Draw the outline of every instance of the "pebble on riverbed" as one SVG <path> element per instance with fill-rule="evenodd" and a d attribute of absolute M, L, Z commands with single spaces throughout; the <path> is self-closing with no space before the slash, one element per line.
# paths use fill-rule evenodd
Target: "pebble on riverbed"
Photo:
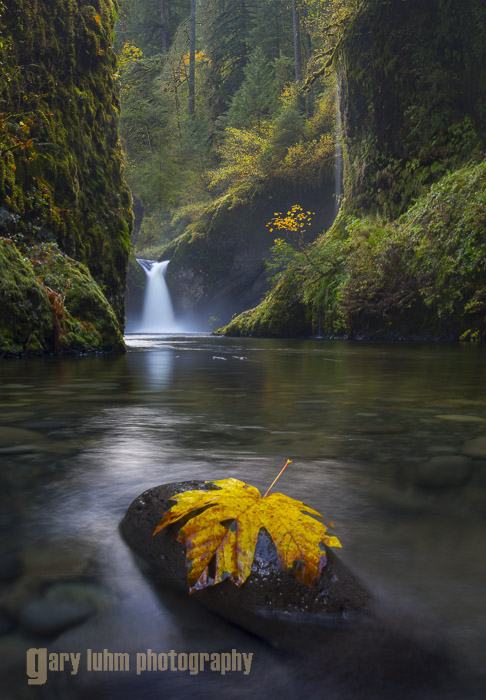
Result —
<path fill-rule="evenodd" d="M 41 596 L 37 592 L 37 597 L 26 602 L 22 607 L 19 614 L 19 622 L 23 629 L 31 633 L 42 636 L 56 636 L 62 632 L 83 622 L 96 613 L 109 607 L 114 602 L 109 592 L 97 585 L 79 581 L 61 582 L 49 586 Z"/>

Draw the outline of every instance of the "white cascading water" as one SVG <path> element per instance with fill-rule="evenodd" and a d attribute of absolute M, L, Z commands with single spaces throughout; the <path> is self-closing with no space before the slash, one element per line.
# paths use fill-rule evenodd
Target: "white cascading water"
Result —
<path fill-rule="evenodd" d="M 146 272 L 146 288 L 141 322 L 137 332 L 142 333 L 171 333 L 180 332 L 176 324 L 172 302 L 165 278 L 167 267 L 170 261 L 164 261 L 160 262 L 141 259 L 136 260 Z"/>
<path fill-rule="evenodd" d="M 335 217 L 338 215 L 342 200 L 343 194 L 343 160 L 342 137 L 342 130 L 340 106 L 339 93 L 338 89 L 337 105 L 335 123 L 335 146 L 334 167 L 335 213 Z"/>
<path fill-rule="evenodd" d="M 335 132 L 334 136 L 335 140 L 334 165 L 334 186 L 335 208 L 335 218 L 338 215 L 341 205 L 343 197 L 343 155 L 342 132 L 341 97 L 341 77 L 339 69 L 337 76 L 336 97 Z"/>

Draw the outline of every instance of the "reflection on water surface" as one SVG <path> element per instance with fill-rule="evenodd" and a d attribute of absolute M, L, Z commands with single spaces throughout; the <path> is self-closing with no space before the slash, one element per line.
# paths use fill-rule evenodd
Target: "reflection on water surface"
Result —
<path fill-rule="evenodd" d="M 486 619 L 484 600 L 486 460 L 486 366 L 483 347 L 437 345 L 374 345 L 312 340 L 223 339 L 201 335 L 184 336 L 127 336 L 130 351 L 126 356 L 35 359 L 0 363 L 0 490 L 3 557 L 0 561 L 0 666 L 11 698 L 153 697 L 154 693 L 198 699 L 216 695 L 297 698 L 304 687 L 307 698 L 455 698 L 476 697 L 468 678 L 479 674 L 485 663 Z M 159 595 L 142 576 L 116 529 L 130 501 L 155 484 L 186 479 L 239 478 L 265 490 L 287 458 L 294 460 L 279 484 L 281 491 L 309 503 L 332 519 L 344 548 L 340 556 L 375 591 L 379 601 L 417 631 L 444 639 L 456 661 L 471 664 L 463 677 L 438 692 L 426 674 L 418 691 L 389 680 L 372 688 L 359 683 L 360 670 L 348 659 L 349 674 L 329 672 L 318 647 L 305 663 L 298 654 L 278 651 L 199 608 L 193 601 L 167 591 Z M 254 661 L 250 675 L 197 675 L 51 674 L 45 686 L 26 686 L 24 652 L 32 646 L 73 652 L 105 648 L 133 653 L 151 648 L 160 651 L 253 651 Z M 66 602 L 86 620 L 53 633 L 50 601 L 58 612 Z"/>

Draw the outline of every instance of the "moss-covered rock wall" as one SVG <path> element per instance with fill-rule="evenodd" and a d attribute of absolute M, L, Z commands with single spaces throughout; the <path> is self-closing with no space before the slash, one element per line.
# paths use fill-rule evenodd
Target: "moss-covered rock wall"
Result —
<path fill-rule="evenodd" d="M 22 245 L 21 251 L 12 239 L 0 237 L 0 357 L 54 353 L 82 353 L 94 351 L 124 351 L 124 345 L 118 322 L 114 312 L 100 288 L 85 265 L 64 254 L 55 243 L 38 243 L 31 245 Z"/>
<path fill-rule="evenodd" d="M 391 217 L 401 214 L 424 185 L 436 181 L 448 171 L 460 166 L 483 141 L 486 134 L 486 3 L 478 0 L 365 0 L 345 36 L 338 55 L 345 164 L 345 194 L 348 210 L 363 213 L 379 211 Z"/>
<path fill-rule="evenodd" d="M 118 129 L 119 102 L 115 80 L 116 59 L 111 47 L 116 1 L 108 0 L 0 0 L 0 235 L 12 238 L 19 247 L 56 241 L 61 250 L 79 263 L 84 263 L 113 308 L 120 324 L 124 322 L 124 287 L 132 221 L 130 194 L 124 180 Z"/>

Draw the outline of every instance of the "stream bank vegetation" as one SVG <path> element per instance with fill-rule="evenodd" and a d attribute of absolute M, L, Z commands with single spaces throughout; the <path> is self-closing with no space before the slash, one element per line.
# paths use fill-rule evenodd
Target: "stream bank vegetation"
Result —
<path fill-rule="evenodd" d="M 312 244 L 300 248 L 278 239 L 275 245 L 272 258 L 279 269 L 272 290 L 260 305 L 244 313 L 229 323 L 224 332 L 232 335 L 313 335 L 317 333 L 335 337 L 457 339 L 476 341 L 484 339 L 486 331 L 486 275 L 484 265 L 486 250 L 486 164 L 479 160 L 450 173 L 436 183 L 399 218 L 390 220 L 379 214 L 358 217 L 341 213 L 332 228 Z"/>

